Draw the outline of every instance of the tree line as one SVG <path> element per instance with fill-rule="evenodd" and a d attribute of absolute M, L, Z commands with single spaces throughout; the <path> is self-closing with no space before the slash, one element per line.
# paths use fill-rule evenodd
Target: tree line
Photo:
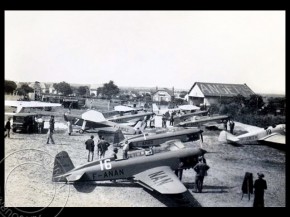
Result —
<path fill-rule="evenodd" d="M 53 84 L 53 88 L 55 89 L 57 93 L 67 96 L 74 93 L 75 94 L 81 96 L 90 96 L 90 90 L 88 86 L 80 86 L 76 88 L 71 86 L 69 83 L 63 81 L 63 82 Z M 28 83 L 25 83 L 21 84 L 21 86 L 17 88 L 17 84 L 13 81 L 9 80 L 5 80 L 4 89 L 5 93 L 10 94 L 16 93 L 16 94 L 21 96 L 25 96 L 29 93 L 33 93 L 34 92 L 34 88 L 30 87 Z M 120 92 L 120 90 L 116 84 L 115 85 L 113 81 L 109 81 L 108 83 L 103 84 L 103 86 L 98 88 L 97 91 L 97 95 L 101 95 L 107 97 L 105 98 L 110 99 L 115 96 Z"/>

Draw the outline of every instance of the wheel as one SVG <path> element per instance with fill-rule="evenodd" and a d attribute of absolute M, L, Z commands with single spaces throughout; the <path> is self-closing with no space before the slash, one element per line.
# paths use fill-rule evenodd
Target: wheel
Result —
<path fill-rule="evenodd" d="M 85 133 L 84 132 L 84 130 L 80 129 L 79 132 L 81 134 Z"/>

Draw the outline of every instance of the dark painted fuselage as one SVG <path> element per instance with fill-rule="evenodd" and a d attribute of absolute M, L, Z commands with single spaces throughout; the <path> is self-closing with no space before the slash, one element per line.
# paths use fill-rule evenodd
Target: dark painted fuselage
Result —
<path fill-rule="evenodd" d="M 195 141 L 200 139 L 200 135 L 203 131 L 197 128 L 198 129 L 185 129 L 174 132 L 163 133 L 161 134 L 157 134 L 145 136 L 141 135 L 141 136 L 130 139 L 128 139 L 129 147 L 130 148 L 140 148 L 140 147 L 144 148 L 152 146 L 157 146 L 168 141 L 173 140 L 179 140 L 183 142 Z M 123 142 L 120 143 L 124 143 L 124 140 Z"/>
<path fill-rule="evenodd" d="M 78 181 L 101 181 L 117 179 L 128 179 L 132 178 L 137 174 L 153 168 L 164 166 L 168 166 L 173 170 L 177 169 L 181 160 L 184 164 L 184 169 L 193 167 L 197 162 L 198 156 L 203 155 L 207 151 L 200 149 L 195 149 L 189 148 L 179 150 L 166 152 L 148 156 L 143 156 L 136 158 L 131 158 L 124 160 L 120 160 L 114 161 L 109 158 L 88 163 L 82 166 L 76 168 L 62 175 L 61 177 L 77 176 L 81 176 L 81 179 Z"/>

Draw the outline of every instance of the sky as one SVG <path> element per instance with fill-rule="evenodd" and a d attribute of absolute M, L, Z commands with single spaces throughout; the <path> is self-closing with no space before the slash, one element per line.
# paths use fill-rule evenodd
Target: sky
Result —
<path fill-rule="evenodd" d="M 195 82 L 210 82 L 214 83 L 247 84 L 255 93 L 285 94 L 285 11 L 5 11 L 5 80 L 10 80 L 28 82 L 62 82 L 82 84 L 103 84 L 112 80 L 119 86 L 142 87 L 165 87 L 189 90 Z"/>

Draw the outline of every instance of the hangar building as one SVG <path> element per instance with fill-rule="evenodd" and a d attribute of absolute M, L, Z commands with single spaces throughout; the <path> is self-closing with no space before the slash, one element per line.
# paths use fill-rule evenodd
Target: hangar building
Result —
<path fill-rule="evenodd" d="M 226 98 L 233 97 L 239 94 L 245 96 L 243 97 L 247 97 L 251 95 L 255 95 L 255 93 L 245 84 L 229 84 L 215 83 L 195 82 L 189 91 L 186 98 L 190 104 L 200 106 L 201 104 L 205 105 L 216 104 L 220 102 L 221 98 Z"/>

